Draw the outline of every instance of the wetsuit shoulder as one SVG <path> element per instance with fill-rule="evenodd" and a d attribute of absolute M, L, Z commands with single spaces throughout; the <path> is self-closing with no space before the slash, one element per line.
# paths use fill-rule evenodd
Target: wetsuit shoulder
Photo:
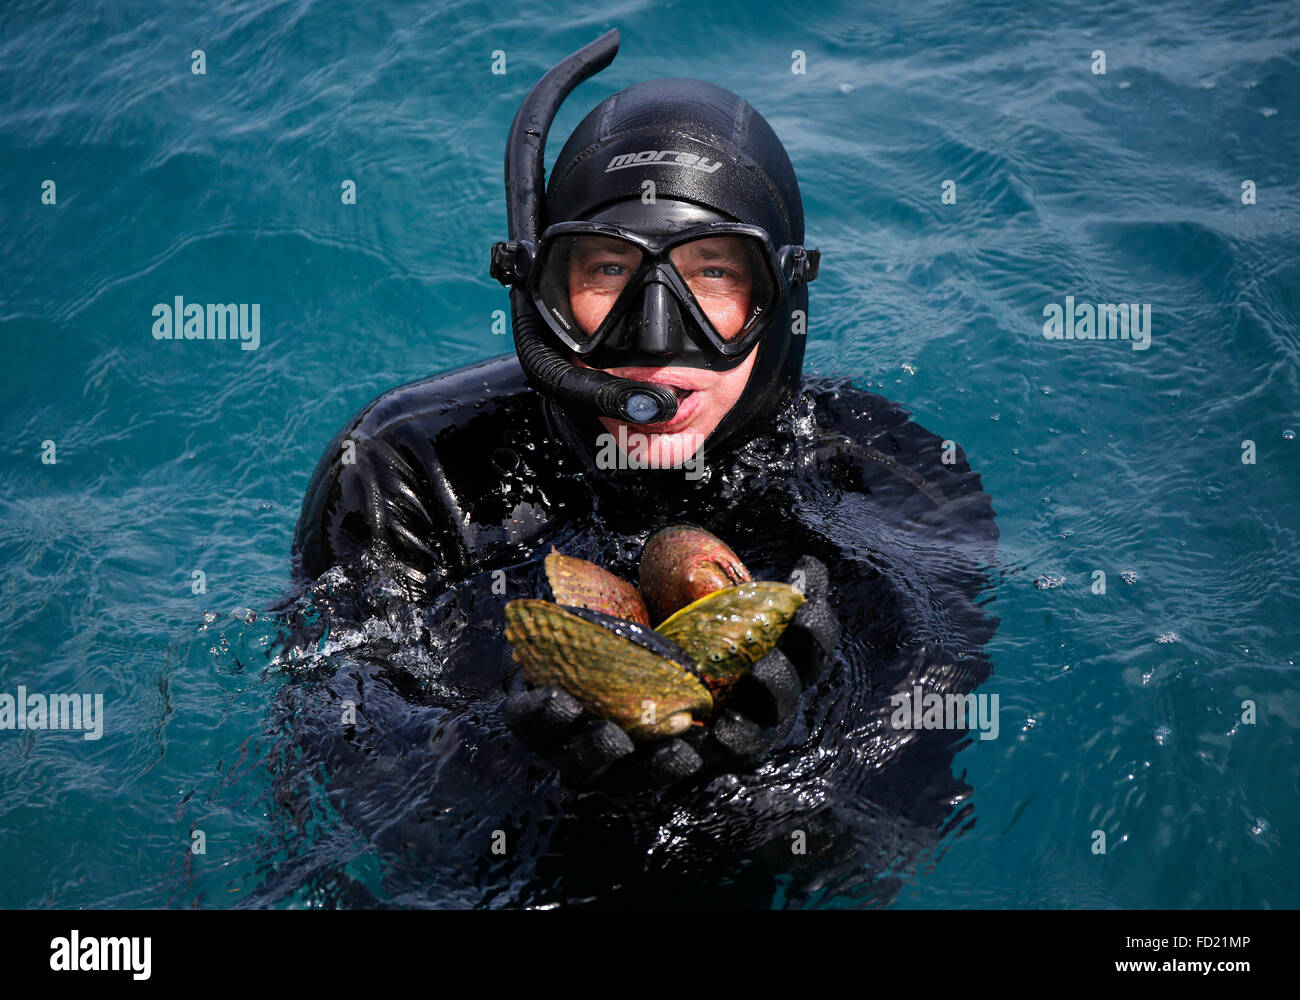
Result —
<path fill-rule="evenodd" d="M 838 458 L 836 474 L 842 486 L 869 493 L 896 506 L 909 517 L 926 524 L 960 532 L 970 541 L 995 544 L 998 534 L 991 497 L 984 491 L 980 476 L 970 466 L 964 451 L 955 441 L 938 436 L 911 419 L 911 413 L 897 403 L 840 379 L 806 379 L 804 391 L 811 397 L 819 426 L 818 449 Z"/>
<path fill-rule="evenodd" d="M 370 556 L 393 568 L 412 590 L 419 592 L 451 573 L 467 569 L 479 561 L 492 533 L 475 522 L 500 513 L 482 498 L 500 494 L 503 476 L 510 475 L 514 452 L 510 444 L 534 431 L 539 421 L 536 395 L 527 389 L 515 356 L 508 355 L 389 390 L 361 410 L 333 439 L 318 462 L 304 499 L 295 535 L 295 567 L 301 576 L 312 580 L 330 568 Z"/>

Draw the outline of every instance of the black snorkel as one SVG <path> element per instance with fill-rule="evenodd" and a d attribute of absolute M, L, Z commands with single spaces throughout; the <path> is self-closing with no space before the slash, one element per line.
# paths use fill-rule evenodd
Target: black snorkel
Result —
<path fill-rule="evenodd" d="M 671 388 L 620 378 L 603 371 L 576 366 L 553 343 L 526 290 L 528 270 L 540 236 L 545 199 L 545 146 L 549 129 L 561 104 L 574 88 L 612 63 L 619 46 L 619 32 L 613 29 L 552 67 L 529 91 L 511 125 L 505 159 L 505 177 L 509 242 L 495 244 L 492 251 L 491 276 L 510 288 L 514 342 L 521 367 L 533 388 L 557 401 L 595 409 L 602 416 L 644 425 L 671 420 L 677 410 L 677 399 Z"/>

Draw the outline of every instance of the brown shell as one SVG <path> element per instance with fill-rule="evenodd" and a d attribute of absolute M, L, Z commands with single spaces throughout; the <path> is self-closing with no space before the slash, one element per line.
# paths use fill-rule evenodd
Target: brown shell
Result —
<path fill-rule="evenodd" d="M 695 663 L 699 674 L 716 698 L 724 693 L 760 659 L 774 648 L 798 609 L 807 598 L 791 584 L 764 581 L 747 583 L 718 590 L 681 609 L 660 625 L 656 631 L 682 648 Z"/>
<path fill-rule="evenodd" d="M 713 707 L 712 697 L 698 678 L 651 648 L 657 638 L 648 628 L 637 631 L 643 642 L 637 642 L 549 602 L 523 598 L 506 604 L 506 635 L 527 681 L 534 686 L 557 685 L 577 699 L 593 715 L 611 720 L 626 730 L 633 739 L 643 742 L 664 739 L 685 731 L 694 718 L 707 718 Z"/>
<path fill-rule="evenodd" d="M 752 580 L 752 576 L 736 554 L 724 543 L 710 532 L 688 525 L 674 525 L 657 532 L 645 543 L 640 562 L 640 590 L 655 620 L 661 621 L 680 609 L 717 590 Z"/>
<path fill-rule="evenodd" d="M 649 614 L 640 593 L 629 583 L 598 565 L 579 558 L 567 556 L 554 549 L 545 559 L 545 570 L 556 604 L 584 608 L 649 626 L 650 622 Z"/>

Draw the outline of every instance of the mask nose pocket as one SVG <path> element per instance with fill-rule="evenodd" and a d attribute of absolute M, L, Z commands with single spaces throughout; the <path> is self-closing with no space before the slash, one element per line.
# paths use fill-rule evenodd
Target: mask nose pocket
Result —
<path fill-rule="evenodd" d="M 674 316 L 676 308 L 668 289 L 661 283 L 656 281 L 649 284 L 646 288 L 643 299 L 636 347 L 643 353 L 670 355 L 681 351 L 680 334 L 681 322 L 679 316 Z"/>

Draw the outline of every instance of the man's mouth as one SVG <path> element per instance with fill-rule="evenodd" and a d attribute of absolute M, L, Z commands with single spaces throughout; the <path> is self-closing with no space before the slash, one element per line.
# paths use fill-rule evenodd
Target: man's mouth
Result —
<path fill-rule="evenodd" d="M 693 398 L 698 394 L 698 390 L 662 383 L 656 383 L 672 389 L 677 401 L 677 411 L 670 420 L 651 423 L 631 424 L 628 425 L 646 433 L 665 434 L 678 432 L 694 420 L 698 406 Z"/>
<path fill-rule="evenodd" d="M 662 368 L 630 367 L 605 369 L 612 375 L 649 385 L 672 389 L 677 403 L 677 411 L 672 419 L 655 423 L 637 423 L 627 422 L 628 426 L 647 433 L 661 434 L 679 432 L 694 418 L 700 402 L 694 397 L 701 395 L 707 386 L 693 386 L 689 383 L 701 381 L 698 373 Z"/>

